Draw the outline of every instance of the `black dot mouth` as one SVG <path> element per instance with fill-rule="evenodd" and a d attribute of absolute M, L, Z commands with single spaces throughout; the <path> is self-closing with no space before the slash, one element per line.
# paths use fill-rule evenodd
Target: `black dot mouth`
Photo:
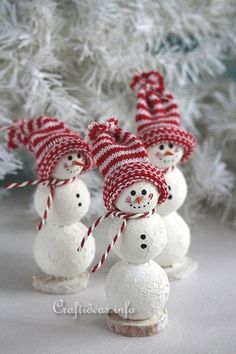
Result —
<path fill-rule="evenodd" d="M 139 209 L 144 208 L 148 205 L 150 205 L 150 202 L 146 202 L 148 203 L 143 205 L 137 206 L 132 205 L 134 204 L 130 204 L 128 205 L 134 209 L 138 208 Z"/>

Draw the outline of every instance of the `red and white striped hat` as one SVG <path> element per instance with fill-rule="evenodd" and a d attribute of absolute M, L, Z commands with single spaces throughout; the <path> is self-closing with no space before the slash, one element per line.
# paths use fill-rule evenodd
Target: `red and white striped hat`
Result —
<path fill-rule="evenodd" d="M 194 150 L 196 143 L 195 139 L 192 134 L 189 133 L 180 128 L 180 114 L 177 102 L 175 100 L 173 95 L 169 91 L 165 90 L 165 86 L 163 76 L 158 72 L 151 71 L 146 73 L 142 73 L 134 76 L 130 85 L 131 89 L 137 94 L 137 114 L 135 119 L 137 124 L 137 134 L 144 144 L 146 148 L 165 142 L 172 142 L 184 148 L 184 153 L 181 162 L 186 162 L 189 158 Z"/>
<path fill-rule="evenodd" d="M 49 179 L 59 159 L 68 154 L 80 151 L 83 155 L 85 160 L 85 164 L 83 171 L 89 170 L 93 164 L 90 145 L 81 139 L 80 135 L 76 132 L 66 127 L 64 123 L 53 117 L 47 117 L 43 116 L 35 119 L 17 121 L 8 129 L 7 140 L 7 144 L 8 148 L 15 149 L 23 145 L 27 147 L 30 151 L 34 153 L 37 162 L 39 179 L 44 180 Z"/>
<path fill-rule="evenodd" d="M 146 180 L 151 182 L 156 186 L 160 196 L 158 201 L 158 205 L 164 202 L 168 195 L 168 189 L 162 173 L 158 168 L 152 166 L 147 156 L 147 152 L 142 143 L 138 138 L 129 132 L 122 129 L 119 126 L 118 120 L 114 118 L 109 118 L 106 124 L 94 122 L 89 126 L 87 136 L 92 146 L 92 152 L 95 164 L 96 164 L 104 178 L 103 196 L 105 207 L 109 210 L 114 210 L 116 199 L 123 190 L 133 184 L 133 183 Z"/>

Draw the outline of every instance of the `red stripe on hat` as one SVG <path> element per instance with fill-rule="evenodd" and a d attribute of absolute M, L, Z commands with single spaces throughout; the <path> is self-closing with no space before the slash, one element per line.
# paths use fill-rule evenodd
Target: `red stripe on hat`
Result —
<path fill-rule="evenodd" d="M 113 160 L 101 171 L 104 177 L 105 176 L 109 173 L 109 172 L 111 168 L 115 165 L 120 162 L 121 164 L 123 163 L 124 165 L 127 161 L 125 160 L 130 160 L 139 158 L 141 163 L 142 159 L 147 157 L 146 151 L 139 152 L 133 153 L 134 152 L 130 153 L 129 154 L 129 150 L 127 150 L 127 154 L 124 156 L 114 156 Z"/>

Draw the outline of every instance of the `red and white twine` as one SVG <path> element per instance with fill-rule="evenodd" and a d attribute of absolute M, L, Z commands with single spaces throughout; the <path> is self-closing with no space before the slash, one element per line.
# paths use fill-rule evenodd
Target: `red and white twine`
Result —
<path fill-rule="evenodd" d="M 43 216 L 40 222 L 36 228 L 40 231 L 45 224 L 48 219 L 50 210 L 52 206 L 53 199 L 55 192 L 55 188 L 61 186 L 68 184 L 73 182 L 77 177 L 76 176 L 69 179 L 55 179 L 42 180 L 38 179 L 33 181 L 26 181 L 18 183 L 11 183 L 6 185 L 6 189 L 21 188 L 28 186 L 32 186 L 40 184 L 42 184 L 46 186 L 49 186 L 49 192 L 46 204 L 46 207 L 44 211 Z"/>
<path fill-rule="evenodd" d="M 174 166 L 169 167 L 164 169 L 161 169 L 161 171 L 164 175 L 169 173 L 173 171 L 174 170 Z"/>
<path fill-rule="evenodd" d="M 131 214 L 126 213 L 116 210 L 110 211 L 103 216 L 99 217 L 89 228 L 86 234 L 82 240 L 80 245 L 78 249 L 76 250 L 80 251 L 82 250 L 86 241 L 96 227 L 105 219 L 110 216 L 115 217 L 122 219 L 122 223 L 118 231 L 115 236 L 114 236 L 112 241 L 108 246 L 106 250 L 103 254 L 99 262 L 92 268 L 92 272 L 96 272 L 104 263 L 106 260 L 108 255 L 117 241 L 124 232 L 126 228 L 127 224 L 127 221 L 131 219 L 138 219 L 145 218 L 149 217 L 155 213 L 157 211 L 154 209 L 149 212 L 142 213 L 136 214 Z"/>

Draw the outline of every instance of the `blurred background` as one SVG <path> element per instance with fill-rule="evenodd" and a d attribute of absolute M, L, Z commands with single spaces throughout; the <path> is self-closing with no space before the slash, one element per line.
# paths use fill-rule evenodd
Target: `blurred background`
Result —
<path fill-rule="evenodd" d="M 236 64 L 236 0 L 223 1 L 219 0 L 170 0 L 166 1 L 156 0 L 87 0 L 58 1 L 54 0 L 0 0 L 0 22 L 1 26 L 0 41 L 0 126 L 5 126 L 15 119 L 23 119 L 46 115 L 56 116 L 78 130 L 84 135 L 88 124 L 95 119 L 104 121 L 108 117 L 113 115 L 119 118 L 123 127 L 135 131 L 134 122 L 136 98 L 129 88 L 129 83 L 134 73 L 143 70 L 157 70 L 164 74 L 168 88 L 175 94 L 180 103 L 183 125 L 197 137 L 198 148 L 190 162 L 183 168 L 189 184 L 188 198 L 182 211 L 189 222 L 194 222 L 196 216 L 203 215 L 209 211 L 219 216 L 224 223 L 236 226 L 236 186 L 235 181 L 236 155 Z M 0 177 L 2 185 L 6 181 L 19 181 L 35 178 L 34 158 L 27 151 L 18 151 L 14 154 L 5 148 L 4 131 L 0 137 Z M 100 213 L 102 181 L 95 171 L 86 177 L 86 182 L 91 189 L 93 201 L 90 216 Z M 1 198 L 5 198 L 7 194 L 2 187 Z"/>

